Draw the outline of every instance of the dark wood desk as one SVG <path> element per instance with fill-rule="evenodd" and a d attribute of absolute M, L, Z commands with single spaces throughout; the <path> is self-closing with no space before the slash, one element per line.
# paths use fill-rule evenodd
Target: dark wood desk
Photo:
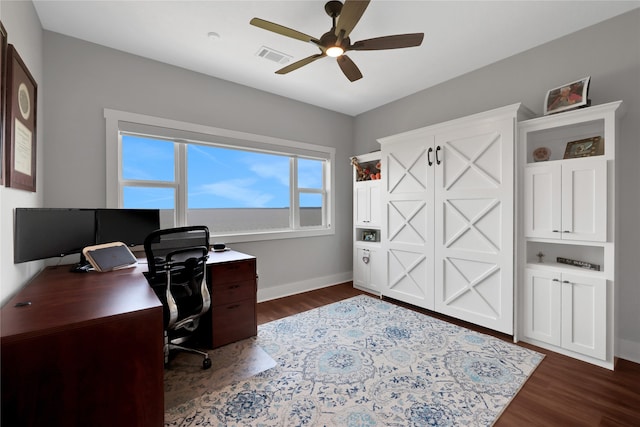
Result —
<path fill-rule="evenodd" d="M 141 265 L 134 268 L 105 273 L 70 273 L 67 266 L 46 268 L 1 309 L 2 426 L 162 426 L 164 414 L 162 306 L 142 275 L 147 265 Z M 13 307 L 17 302 L 31 301 L 29 306 Z"/>
<path fill-rule="evenodd" d="M 206 348 L 215 348 L 257 335 L 257 315 L 256 311 L 257 291 L 256 257 L 227 249 L 223 252 L 211 252 L 208 261 L 209 266 L 207 279 L 211 293 L 211 310 L 204 317 L 198 330 L 199 344 Z"/>
<path fill-rule="evenodd" d="M 47 267 L 0 310 L 0 331 L 2 406 L 2 426 L 163 426 L 164 413 L 163 368 L 163 323 L 162 306 L 142 275 L 147 269 L 146 260 L 141 260 L 141 264 L 134 268 L 104 273 L 70 273 L 69 266 Z M 256 312 L 256 257 L 233 251 L 211 252 L 208 262 L 208 281 L 212 295 L 212 308 L 201 323 L 199 339 L 204 347 L 213 348 L 256 335 L 257 329 Z M 31 305 L 16 308 L 15 303 L 30 301 Z"/>

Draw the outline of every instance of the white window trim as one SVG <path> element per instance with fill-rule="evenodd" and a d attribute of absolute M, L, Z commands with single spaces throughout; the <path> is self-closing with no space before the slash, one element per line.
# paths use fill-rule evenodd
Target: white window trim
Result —
<path fill-rule="evenodd" d="M 315 228 L 280 231 L 267 231 L 211 235 L 217 239 L 230 243 L 331 235 L 335 234 L 334 220 L 335 216 L 335 195 L 333 190 L 335 186 L 335 148 L 236 131 L 123 111 L 108 109 L 104 109 L 104 114 L 106 125 L 106 208 L 120 208 L 123 204 L 119 190 L 119 178 L 122 174 L 122 157 L 121 146 L 119 142 L 121 126 L 125 124 L 131 126 L 153 126 L 183 132 L 204 135 L 213 139 L 246 141 L 249 147 L 255 147 L 256 143 L 268 150 L 290 154 L 300 151 L 320 153 L 329 160 L 329 170 L 324 170 L 327 197 L 323 206 L 327 210 L 326 221 L 326 228 Z M 176 199 L 176 224 L 183 224 L 185 219 L 181 217 L 180 201 Z M 293 197 L 294 202 L 297 206 L 297 197 Z M 291 173 L 293 177 L 297 178 L 296 173 Z M 228 146 L 233 147 L 233 143 Z"/>

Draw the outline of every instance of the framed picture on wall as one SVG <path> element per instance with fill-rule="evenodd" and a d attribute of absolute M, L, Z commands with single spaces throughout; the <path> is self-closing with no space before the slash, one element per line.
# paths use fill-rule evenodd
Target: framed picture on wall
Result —
<path fill-rule="evenodd" d="M 590 77 L 586 77 L 579 80 L 565 84 L 559 87 L 549 90 L 545 98 L 544 110 L 544 114 L 547 115 L 582 107 L 589 105 L 588 94 Z"/>
<path fill-rule="evenodd" d="M 7 43 L 7 32 L 0 21 L 0 185 L 4 184 L 5 164 L 5 152 L 4 148 L 5 144 L 5 123 L 6 101 L 6 73 L 7 51 L 8 44 Z"/>
<path fill-rule="evenodd" d="M 6 118 L 5 125 L 6 129 L 5 148 L 5 186 L 36 192 L 36 138 L 37 84 L 13 45 L 9 44 L 7 49 L 6 98 Z"/>

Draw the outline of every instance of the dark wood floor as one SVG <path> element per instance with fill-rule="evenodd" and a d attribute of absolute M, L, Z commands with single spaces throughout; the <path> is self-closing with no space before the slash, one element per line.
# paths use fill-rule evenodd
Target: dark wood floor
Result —
<path fill-rule="evenodd" d="M 614 371 L 608 370 L 530 345 L 523 343 L 522 346 L 536 350 L 547 355 L 496 423 L 496 427 L 513 426 L 640 426 L 640 365 L 624 360 L 619 360 Z M 351 282 L 258 304 L 258 324 L 264 323 L 365 293 L 353 288 Z M 511 342 L 511 337 L 395 301 L 386 300 L 469 328 L 480 332 L 489 334 Z"/>

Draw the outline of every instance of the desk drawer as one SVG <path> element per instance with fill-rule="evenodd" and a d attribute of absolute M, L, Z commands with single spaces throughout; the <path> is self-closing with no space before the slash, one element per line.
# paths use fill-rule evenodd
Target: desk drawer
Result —
<path fill-rule="evenodd" d="M 250 299 L 225 305 L 217 305 L 212 307 L 213 347 L 215 348 L 250 337 L 255 336 L 257 332 L 255 305 L 255 299 Z"/>
<path fill-rule="evenodd" d="M 210 282 L 212 287 L 225 286 L 230 283 L 236 282 L 247 281 L 251 280 L 255 281 L 256 273 L 255 260 L 243 260 L 245 261 L 240 261 L 217 264 L 212 264 Z"/>
<path fill-rule="evenodd" d="M 229 304 L 238 301 L 249 299 L 256 300 L 256 293 L 255 278 L 249 281 L 230 283 L 219 284 L 212 288 L 211 305 L 214 306 Z"/>

